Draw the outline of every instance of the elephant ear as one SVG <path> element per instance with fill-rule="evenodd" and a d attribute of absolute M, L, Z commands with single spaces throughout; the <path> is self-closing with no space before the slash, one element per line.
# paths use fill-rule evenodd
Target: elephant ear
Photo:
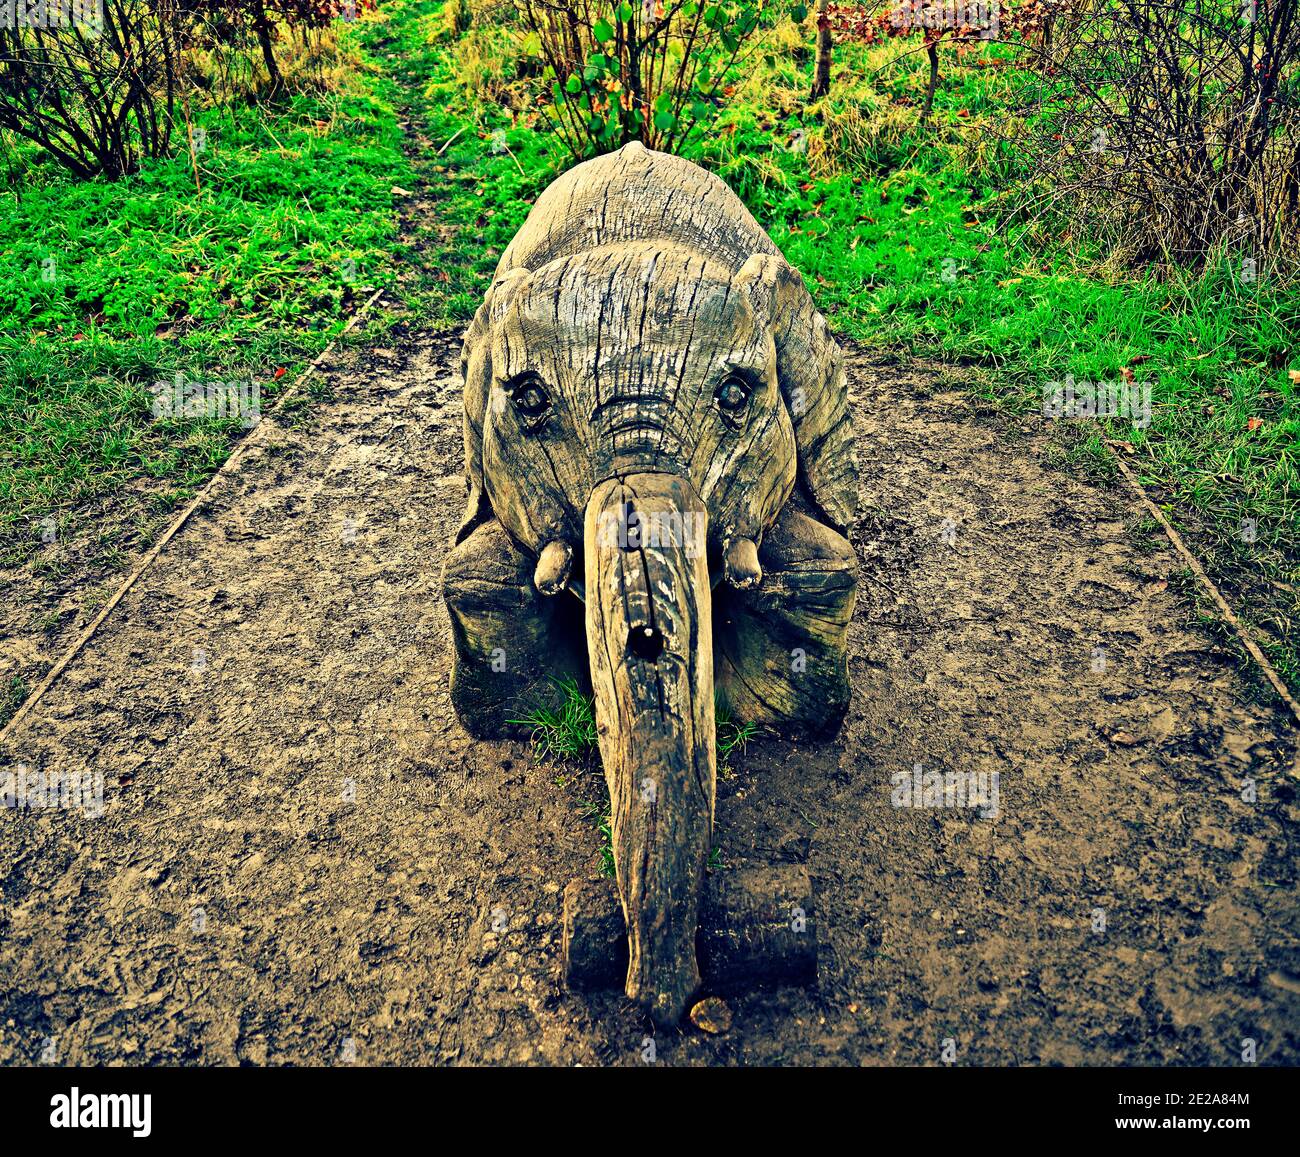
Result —
<path fill-rule="evenodd" d="M 469 490 L 465 512 L 455 538 L 456 543 L 463 541 L 476 527 L 491 517 L 492 512 L 485 495 L 482 460 L 483 421 L 492 380 L 492 351 L 494 331 L 518 295 L 531 281 L 531 272 L 521 267 L 498 274 L 467 330 L 462 344 L 461 369 L 464 385 L 464 407 L 463 430 L 466 478 Z"/>
<path fill-rule="evenodd" d="M 780 255 L 760 254 L 751 255 L 732 282 L 748 294 L 758 317 L 769 319 L 775 346 L 779 387 L 792 420 L 799 456 L 799 475 L 808 492 L 835 528 L 844 532 L 854 519 L 857 501 L 856 453 L 841 352 L 798 274 Z"/>

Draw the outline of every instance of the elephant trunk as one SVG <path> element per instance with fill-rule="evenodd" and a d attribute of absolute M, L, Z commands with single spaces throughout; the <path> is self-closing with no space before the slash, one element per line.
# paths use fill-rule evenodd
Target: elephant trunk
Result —
<path fill-rule="evenodd" d="M 637 473 L 599 483 L 591 495 L 585 518 L 586 625 L 600 749 L 611 801 L 613 853 L 629 941 L 626 994 L 663 1025 L 679 1022 L 700 985 L 695 942 L 699 900 L 710 847 L 716 779 L 710 587 L 707 556 L 707 515 L 691 483 L 668 473 Z"/>

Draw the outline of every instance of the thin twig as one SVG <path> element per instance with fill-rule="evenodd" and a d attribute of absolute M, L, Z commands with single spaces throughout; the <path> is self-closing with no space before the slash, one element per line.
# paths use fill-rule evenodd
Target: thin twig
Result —
<path fill-rule="evenodd" d="M 1160 523 L 1173 546 L 1196 575 L 1215 603 L 1227 623 L 1231 626 L 1243 645 L 1264 673 L 1278 695 L 1291 711 L 1296 720 L 1300 724 L 1300 705 L 1247 629 L 1230 607 L 1220 591 L 1159 507 L 1152 501 L 1116 448 L 1120 444 L 1107 439 L 1121 473 L 1152 516 Z M 1292 774 L 1300 778 L 1300 750 L 1297 751 L 1297 764 L 1292 770 Z"/>
<path fill-rule="evenodd" d="M 458 129 L 456 133 L 437 151 L 436 156 L 442 156 L 450 145 L 456 141 L 466 130 L 469 126 L 465 125 Z"/>

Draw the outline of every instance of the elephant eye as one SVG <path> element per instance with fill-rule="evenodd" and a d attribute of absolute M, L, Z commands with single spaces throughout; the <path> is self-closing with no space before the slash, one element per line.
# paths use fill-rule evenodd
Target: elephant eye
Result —
<path fill-rule="evenodd" d="M 715 398 L 720 408 L 728 415 L 735 416 L 746 406 L 752 391 L 751 385 L 739 376 L 733 375 L 726 378 L 715 392 Z"/>
<path fill-rule="evenodd" d="M 529 423 L 535 422 L 545 414 L 550 406 L 550 399 L 540 381 L 535 376 L 527 376 L 508 386 L 510 398 L 517 412 Z"/>

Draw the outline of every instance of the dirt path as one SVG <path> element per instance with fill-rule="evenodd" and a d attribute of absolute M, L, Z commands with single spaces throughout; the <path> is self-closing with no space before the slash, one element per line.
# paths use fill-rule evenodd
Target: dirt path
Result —
<path fill-rule="evenodd" d="M 598 836 L 581 809 L 594 784 L 532 763 L 524 745 L 473 743 L 455 724 L 447 701 L 448 635 L 437 575 L 462 498 L 455 340 L 433 338 L 331 373 L 338 399 L 310 428 L 275 428 L 175 541 L 0 756 L 0 769 L 104 775 L 104 812 L 0 810 L 0 1062 L 197 1063 L 480 1062 L 643 1064 L 645 1026 L 616 994 L 586 1000 L 557 983 L 561 888 L 598 863 Z M 944 1038 L 955 1041 L 957 1063 L 1240 1063 L 1241 1040 L 1256 1040 L 1260 1063 L 1300 1062 L 1294 780 L 1286 725 L 1245 698 L 1243 681 L 1168 584 L 1177 559 L 1131 533 L 1139 512 L 1124 491 L 1095 489 L 1041 464 L 1044 435 L 855 353 L 851 359 L 864 470 L 857 541 L 865 577 L 850 653 L 857 698 L 839 740 L 817 748 L 766 738 L 752 745 L 719 790 L 719 840 L 728 865 L 805 858 L 818 887 L 821 989 L 752 994 L 732 1001 L 737 1022 L 725 1037 L 658 1035 L 659 1063 L 940 1063 Z M 891 776 L 922 770 L 998 774 L 999 812 L 893 806 Z"/>

